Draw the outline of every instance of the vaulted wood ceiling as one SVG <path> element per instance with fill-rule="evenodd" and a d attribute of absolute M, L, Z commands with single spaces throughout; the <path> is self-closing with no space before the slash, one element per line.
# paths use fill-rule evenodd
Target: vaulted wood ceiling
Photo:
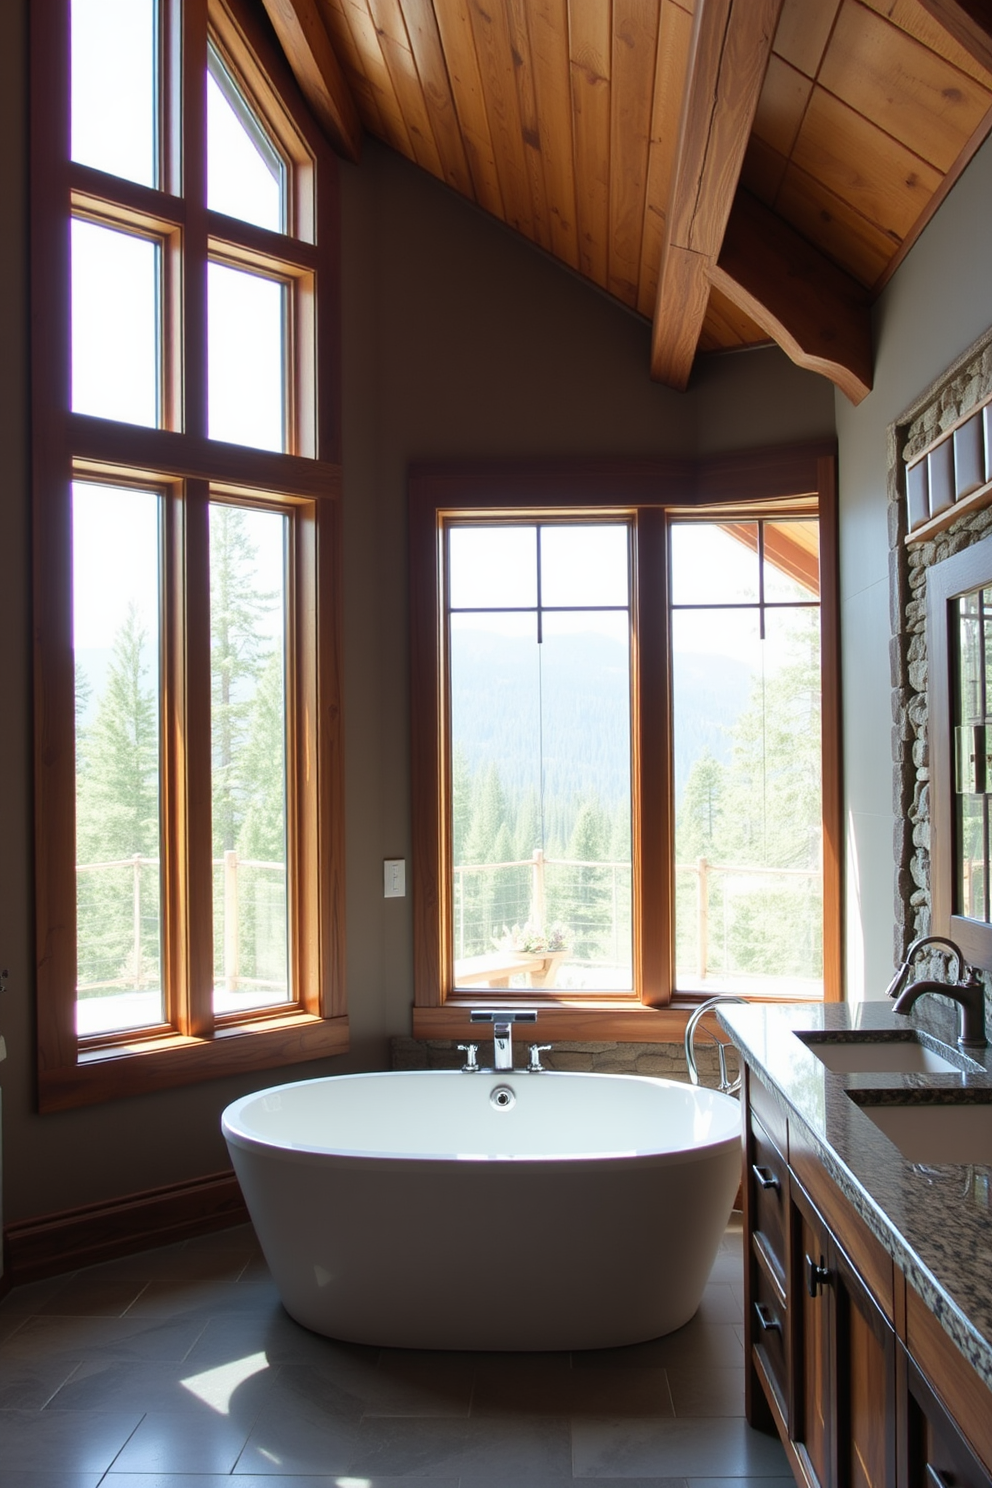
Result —
<path fill-rule="evenodd" d="M 685 388 L 696 353 L 777 341 L 797 362 L 828 375 L 855 402 L 871 387 L 870 304 L 992 126 L 992 0 L 263 0 L 292 67 L 336 148 L 357 160 L 363 129 L 381 139 L 653 323 L 651 374 L 675 387 Z"/>

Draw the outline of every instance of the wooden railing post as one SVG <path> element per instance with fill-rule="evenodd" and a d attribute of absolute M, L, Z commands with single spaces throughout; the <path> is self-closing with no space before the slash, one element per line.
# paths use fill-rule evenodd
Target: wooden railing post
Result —
<path fill-rule="evenodd" d="M 140 855 L 136 853 L 132 858 L 133 872 L 132 905 L 134 945 L 134 984 L 136 989 L 140 989 L 143 980 L 142 973 L 141 938 L 141 862 Z"/>
<path fill-rule="evenodd" d="M 546 905 L 545 865 L 543 848 L 538 848 L 533 851 L 532 868 L 531 902 L 528 918 L 533 927 L 541 929 L 545 929 Z"/>
<path fill-rule="evenodd" d="M 697 974 L 702 979 L 708 975 L 708 930 L 709 908 L 709 865 L 706 857 L 698 857 L 696 866 L 697 878 Z"/>
<path fill-rule="evenodd" d="M 238 878 L 238 855 L 236 850 L 225 850 L 223 860 L 224 882 L 224 977 L 226 990 L 233 993 L 238 990 L 239 969 Z"/>

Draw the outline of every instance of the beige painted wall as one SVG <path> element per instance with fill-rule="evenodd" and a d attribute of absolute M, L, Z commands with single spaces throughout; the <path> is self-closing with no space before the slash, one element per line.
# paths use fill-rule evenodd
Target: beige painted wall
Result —
<path fill-rule="evenodd" d="M 842 650 L 844 662 L 845 758 L 847 830 L 847 991 L 851 999 L 882 997 L 893 970 L 894 894 L 890 684 L 888 652 L 889 620 L 888 537 L 886 526 L 886 437 L 888 427 L 992 322 L 992 144 L 989 140 L 974 159 L 879 300 L 875 312 L 876 368 L 874 390 L 856 410 L 837 395 L 837 425 L 840 451 Z"/>
<path fill-rule="evenodd" d="M 685 397 L 655 386 L 648 379 L 649 328 L 381 147 L 369 144 L 360 168 L 343 167 L 344 434 L 346 563 L 344 580 L 347 810 L 348 976 L 354 1046 L 348 1059 L 295 1068 L 299 1077 L 334 1069 L 383 1067 L 390 1035 L 409 1032 L 412 990 L 409 900 L 382 900 L 381 859 L 409 854 L 409 778 L 404 468 L 417 457 L 670 453 L 784 442 L 833 431 L 831 389 L 772 350 L 712 360 L 702 367 Z M 228 1165 L 217 1125 L 221 1109 L 238 1094 L 278 1080 L 278 1070 L 46 1117 L 36 1114 L 34 1097 L 32 872 L 30 782 L 30 614 L 26 371 L 25 0 L 6 0 L 0 8 L 0 109 L 4 214 L 0 240 L 0 437 L 5 456 L 0 498 L 0 551 L 3 555 L 0 663 L 0 963 L 12 973 L 0 1010 L 10 1056 L 0 1070 L 3 1089 L 5 1218 L 9 1222 L 217 1170 Z"/>

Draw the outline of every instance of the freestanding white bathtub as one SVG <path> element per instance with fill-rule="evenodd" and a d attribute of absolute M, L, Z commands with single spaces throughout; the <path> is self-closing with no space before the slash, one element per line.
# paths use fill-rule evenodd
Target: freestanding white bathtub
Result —
<path fill-rule="evenodd" d="M 352 1075 L 286 1084 L 243 1097 L 224 1111 L 223 1130 L 255 1229 L 288 1313 L 307 1327 L 336 1338 L 385 1346 L 434 1349 L 565 1350 L 623 1345 L 656 1337 L 684 1325 L 696 1311 L 737 1191 L 741 1169 L 740 1111 L 737 1101 L 713 1091 L 649 1077 L 518 1071 L 502 1073 L 410 1072 Z"/>

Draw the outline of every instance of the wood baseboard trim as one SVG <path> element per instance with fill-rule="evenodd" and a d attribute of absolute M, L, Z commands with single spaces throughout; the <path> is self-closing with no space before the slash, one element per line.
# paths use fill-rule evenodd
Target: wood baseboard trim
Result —
<path fill-rule="evenodd" d="M 4 1230 L 5 1269 L 0 1288 L 14 1286 L 136 1252 L 248 1222 L 248 1214 L 234 1171 L 227 1171 L 13 1224 Z"/>

